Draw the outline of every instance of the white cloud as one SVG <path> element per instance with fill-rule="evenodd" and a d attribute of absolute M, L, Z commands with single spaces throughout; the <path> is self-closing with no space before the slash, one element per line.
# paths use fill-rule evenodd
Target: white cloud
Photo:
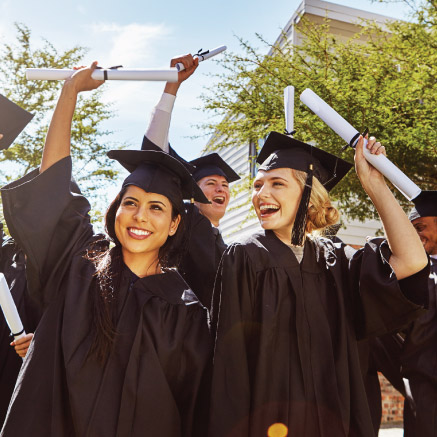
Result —
<path fill-rule="evenodd" d="M 109 40 L 108 52 L 106 62 L 112 64 L 121 64 L 127 67 L 140 67 L 144 65 L 149 65 L 152 67 L 159 67 L 153 63 L 158 50 L 158 43 L 167 37 L 171 32 L 169 28 L 162 24 L 148 25 L 133 23 L 126 25 L 121 25 L 114 23 L 96 23 L 92 25 L 93 32 L 97 35 L 107 35 L 106 42 Z"/>

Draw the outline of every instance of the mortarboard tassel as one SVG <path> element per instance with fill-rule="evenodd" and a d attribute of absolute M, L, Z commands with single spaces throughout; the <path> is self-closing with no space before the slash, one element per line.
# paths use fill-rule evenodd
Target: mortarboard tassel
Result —
<path fill-rule="evenodd" d="M 312 188 L 313 170 L 313 166 L 314 165 L 310 164 L 304 189 L 302 195 L 301 199 L 295 219 L 293 227 L 292 232 L 291 244 L 297 246 L 303 245 L 305 234 L 307 214 L 308 214 L 308 207 L 311 195 Z"/>

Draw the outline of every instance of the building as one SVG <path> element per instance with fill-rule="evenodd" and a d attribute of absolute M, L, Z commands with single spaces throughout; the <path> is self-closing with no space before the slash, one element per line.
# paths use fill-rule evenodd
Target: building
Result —
<path fill-rule="evenodd" d="M 329 18 L 331 32 L 341 39 L 346 40 L 358 32 L 361 20 L 373 20 L 382 26 L 391 18 L 361 10 L 319 0 L 304 0 L 295 11 L 275 43 L 280 44 L 286 38 L 295 44 L 299 44 L 303 37 L 299 30 L 299 23 L 303 17 L 316 24 L 321 24 L 325 17 Z M 250 214 L 250 190 L 244 188 L 240 182 L 233 185 L 233 191 L 239 191 L 233 197 L 229 205 L 228 211 L 220 223 L 221 232 L 228 243 L 249 235 L 260 228 L 258 221 L 254 215 L 254 213 Z M 380 221 L 372 220 L 364 222 L 347 220 L 347 217 L 342 217 L 343 225 L 338 234 L 345 243 L 357 246 L 363 245 L 367 236 L 374 236 L 381 227 Z M 249 157 L 255 155 L 255 144 L 248 144 L 247 146 L 222 149 L 218 153 L 241 175 L 249 175 L 253 170 Z"/>

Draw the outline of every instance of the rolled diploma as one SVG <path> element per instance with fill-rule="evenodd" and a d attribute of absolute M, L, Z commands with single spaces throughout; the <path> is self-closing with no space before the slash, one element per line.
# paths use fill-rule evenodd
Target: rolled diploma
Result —
<path fill-rule="evenodd" d="M 146 69 L 97 69 L 92 74 L 92 78 L 98 80 L 104 80 L 104 71 L 106 71 L 108 80 L 127 80 L 150 81 L 155 81 L 178 82 L 178 70 L 175 68 L 169 68 L 160 70 Z M 29 80 L 65 80 L 72 76 L 77 71 L 72 69 L 30 68 L 26 69 L 26 78 Z"/>
<path fill-rule="evenodd" d="M 199 58 L 199 62 L 206 60 L 221 53 L 227 49 L 227 46 L 221 46 L 211 50 L 207 54 L 203 55 L 193 55 L 198 57 Z M 176 67 L 178 71 L 183 71 L 185 68 L 183 64 L 182 63 L 178 63 L 174 66 Z"/>
<path fill-rule="evenodd" d="M 311 90 L 307 88 L 301 93 L 300 100 L 306 105 L 343 139 L 349 144 L 358 131 L 352 126 L 322 99 Z M 420 195 L 421 189 L 398 168 L 384 155 L 375 155 L 370 153 L 366 146 L 367 142 L 366 140 L 363 149 L 366 160 L 370 163 L 388 179 L 409 201 Z M 355 147 L 358 139 L 351 145 Z"/>
<path fill-rule="evenodd" d="M 3 273 L 0 273 L 0 305 L 7 323 L 15 339 L 16 340 L 25 336 L 24 328 L 20 318 L 14 301 L 10 292 L 9 287 L 7 283 Z"/>
<path fill-rule="evenodd" d="M 292 86 L 287 86 L 284 90 L 284 108 L 285 112 L 286 130 L 287 132 L 291 132 L 293 131 L 294 123 L 294 87 Z"/>

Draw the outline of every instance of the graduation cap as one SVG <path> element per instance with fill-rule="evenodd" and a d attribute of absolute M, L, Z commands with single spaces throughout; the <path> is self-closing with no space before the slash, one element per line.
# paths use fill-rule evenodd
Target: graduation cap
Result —
<path fill-rule="evenodd" d="M 112 150 L 107 153 L 109 158 L 117 160 L 121 165 L 131 173 L 123 182 L 122 187 L 134 185 L 146 191 L 160 194 L 165 196 L 178 207 L 180 211 L 184 210 L 184 199 L 205 203 L 209 202 L 187 169 L 179 161 L 168 154 L 162 151 L 128 150 Z"/>
<path fill-rule="evenodd" d="M 437 217 L 437 191 L 433 191 L 422 191 L 413 201 L 414 205 L 415 205 L 409 214 L 409 220 L 412 221 L 422 217 Z"/>
<path fill-rule="evenodd" d="M 293 228 L 292 237 L 292 244 L 297 245 L 303 244 L 308 206 L 311 194 L 312 186 L 312 176 L 316 177 L 329 192 L 346 175 L 353 165 L 346 161 L 318 148 L 277 132 L 271 132 L 259 154 L 256 162 L 260 165 L 259 170 L 267 171 L 278 168 L 290 168 L 308 173 L 300 204 L 296 216 Z"/>
<path fill-rule="evenodd" d="M 0 132 L 3 136 L 0 140 L 0 150 L 7 149 L 30 121 L 33 117 L 33 115 L 20 107 L 2 95 L 0 93 Z"/>
<path fill-rule="evenodd" d="M 212 153 L 190 161 L 190 164 L 194 165 L 196 169 L 193 173 L 193 177 L 197 182 L 201 179 L 205 177 L 213 175 L 217 175 L 225 177 L 229 183 L 239 180 L 240 176 L 216 153 Z"/>
<path fill-rule="evenodd" d="M 169 155 L 176 159 L 180 162 L 188 169 L 191 174 L 195 171 L 195 167 L 187 161 L 180 156 L 171 146 L 172 145 L 168 144 L 169 148 Z M 162 151 L 162 149 L 149 139 L 145 136 L 144 135 L 141 150 L 158 151 Z"/>

